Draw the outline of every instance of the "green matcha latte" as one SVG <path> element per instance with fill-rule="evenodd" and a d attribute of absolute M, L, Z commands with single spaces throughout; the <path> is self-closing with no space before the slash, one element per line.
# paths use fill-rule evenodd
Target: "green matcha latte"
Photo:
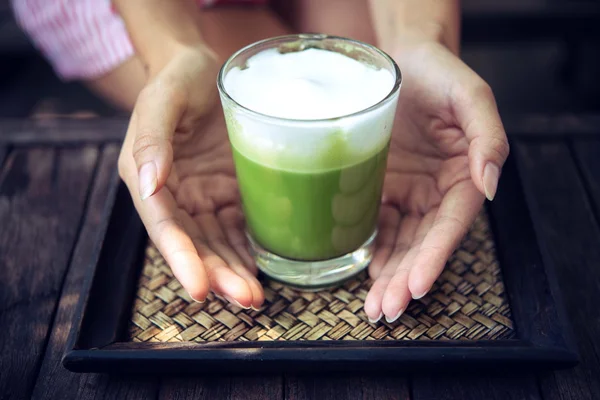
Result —
<path fill-rule="evenodd" d="M 382 60 L 395 67 L 388 57 L 370 46 L 337 38 L 320 41 L 317 36 L 314 41 L 283 43 L 282 39 L 263 42 L 238 53 L 239 62 L 225 66 L 221 73 L 219 86 L 233 153 L 247 229 L 253 241 L 272 254 L 290 260 L 309 261 L 333 259 L 357 250 L 375 233 L 391 132 L 398 97 L 399 81 L 397 68 L 382 68 Z"/>

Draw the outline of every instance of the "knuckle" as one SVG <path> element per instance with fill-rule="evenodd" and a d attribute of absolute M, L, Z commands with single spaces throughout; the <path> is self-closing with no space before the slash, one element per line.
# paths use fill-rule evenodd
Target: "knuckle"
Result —
<path fill-rule="evenodd" d="M 486 146 L 490 151 L 498 156 L 499 161 L 504 162 L 508 156 L 510 152 L 510 146 L 507 139 L 505 135 L 498 135 L 496 136 L 491 136 L 487 141 Z"/>
<path fill-rule="evenodd" d="M 132 153 L 135 160 L 139 162 L 150 155 L 157 152 L 160 148 L 162 143 L 160 139 L 155 135 L 150 132 L 146 131 L 141 133 L 137 136 L 133 146 Z"/>
<path fill-rule="evenodd" d="M 506 159 L 510 153 L 510 146 L 506 137 L 502 137 L 504 138 L 496 138 L 497 142 L 496 146 L 494 146 L 496 150 L 503 159 Z"/>
<path fill-rule="evenodd" d="M 484 99 L 493 100 L 494 98 L 493 91 L 490 85 L 482 79 L 480 77 L 472 86 L 470 89 L 470 97 L 474 99 Z"/>
<path fill-rule="evenodd" d="M 174 216 L 170 216 L 165 218 L 158 221 L 154 224 L 154 232 L 159 241 L 163 241 L 164 237 L 170 233 L 171 233 L 174 228 L 183 228 L 183 224 L 178 218 Z"/>

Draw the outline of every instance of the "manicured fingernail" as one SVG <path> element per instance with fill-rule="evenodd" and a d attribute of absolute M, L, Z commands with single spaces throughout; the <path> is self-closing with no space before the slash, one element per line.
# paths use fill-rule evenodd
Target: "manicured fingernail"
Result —
<path fill-rule="evenodd" d="M 368 318 L 369 322 L 374 324 L 375 323 L 376 323 L 382 318 L 383 314 L 384 313 L 380 312 L 379 316 L 375 319 L 374 320 L 369 317 Z"/>
<path fill-rule="evenodd" d="M 252 307 L 247 307 L 242 305 L 236 300 L 230 297 L 225 295 L 224 298 L 229 302 L 241 308 L 246 309 L 246 310 L 251 308 Z"/>
<path fill-rule="evenodd" d="M 402 308 L 396 315 L 395 317 L 391 318 L 391 319 L 386 316 L 385 318 L 388 323 L 392 323 L 394 322 L 401 316 L 404 311 Z"/>
<path fill-rule="evenodd" d="M 194 302 L 202 304 L 204 303 L 206 299 L 202 300 L 198 300 L 196 299 L 188 293 L 189 296 Z"/>
<path fill-rule="evenodd" d="M 491 201 L 494 199 L 497 189 L 500 172 L 499 167 L 489 161 L 484 168 L 483 179 L 483 183 L 485 194 L 487 199 Z"/>
<path fill-rule="evenodd" d="M 155 192 L 157 185 L 157 175 L 156 166 L 154 162 L 149 162 L 141 166 L 139 173 L 139 179 L 140 195 L 142 200 L 144 200 L 151 196 Z"/>
<path fill-rule="evenodd" d="M 257 308 L 252 305 L 251 306 L 250 308 L 255 311 L 260 311 L 260 308 Z"/>
<path fill-rule="evenodd" d="M 426 291 L 422 293 L 417 295 L 413 294 L 412 297 L 415 301 L 416 300 L 423 298 L 428 292 L 429 291 Z"/>

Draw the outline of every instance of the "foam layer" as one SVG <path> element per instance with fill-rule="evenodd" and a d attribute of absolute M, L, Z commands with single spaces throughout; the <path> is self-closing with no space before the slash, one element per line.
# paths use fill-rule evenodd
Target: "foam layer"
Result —
<path fill-rule="evenodd" d="M 389 101 L 369 112 L 342 118 L 337 118 L 364 110 L 379 102 L 389 94 L 395 84 L 395 76 L 386 69 L 376 69 L 344 55 L 326 50 L 314 49 L 281 54 L 274 48 L 257 53 L 247 61 L 247 68 L 242 70 L 236 67 L 230 70 L 224 78 L 223 84 L 229 96 L 244 107 L 262 114 L 283 119 L 267 118 L 247 112 L 224 97 L 222 98 L 231 142 L 236 149 L 250 159 L 275 168 L 298 171 L 316 171 L 338 168 L 358 163 L 378 152 L 388 143 L 397 102 L 397 94 Z"/>
<path fill-rule="evenodd" d="M 260 52 L 248 60 L 246 69 L 235 68 L 229 71 L 224 81 L 225 88 L 232 98 L 240 104 L 252 110 L 275 117 L 306 120 L 334 118 L 360 111 L 369 107 L 383 99 L 390 91 L 394 84 L 394 76 L 387 70 L 374 68 L 339 53 L 313 48 L 307 50 L 281 54 L 275 48 Z"/>

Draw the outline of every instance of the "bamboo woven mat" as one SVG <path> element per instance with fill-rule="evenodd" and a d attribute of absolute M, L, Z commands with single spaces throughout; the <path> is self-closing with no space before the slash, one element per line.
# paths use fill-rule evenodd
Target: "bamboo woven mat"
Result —
<path fill-rule="evenodd" d="M 427 296 L 410 304 L 406 312 L 393 324 L 381 321 L 376 324 L 369 323 L 363 309 L 363 302 L 371 284 L 365 273 L 337 288 L 314 293 L 296 291 L 279 283 L 269 281 L 265 282 L 265 302 L 260 311 L 246 310 L 229 304 L 211 293 L 204 304 L 193 302 L 172 274 L 170 269 L 152 244 L 147 247 L 142 271 L 140 276 L 129 329 L 130 340 L 137 342 L 170 342 L 193 341 L 197 342 L 275 340 L 488 340 L 509 339 L 514 336 L 514 330 L 487 217 L 483 214 L 478 217 L 469 233 L 450 260 L 444 271 Z"/>

